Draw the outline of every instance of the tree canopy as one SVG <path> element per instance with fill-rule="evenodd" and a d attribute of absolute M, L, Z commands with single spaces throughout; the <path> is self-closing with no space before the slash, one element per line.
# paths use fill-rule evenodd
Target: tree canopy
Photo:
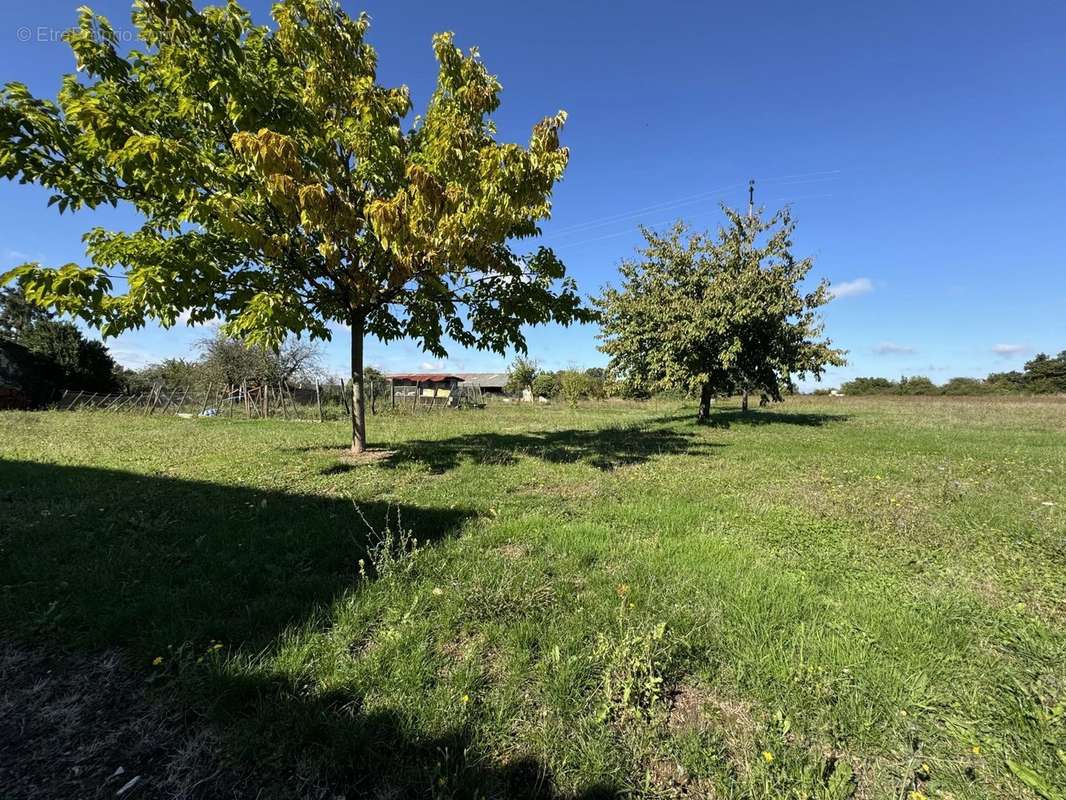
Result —
<path fill-rule="evenodd" d="M 601 350 L 611 357 L 611 372 L 625 384 L 657 390 L 679 389 L 700 396 L 700 418 L 707 416 L 713 395 L 744 394 L 760 392 L 777 401 L 796 377 L 820 376 L 827 365 L 844 363 L 843 352 L 821 337 L 822 324 L 816 310 L 829 301 L 828 284 L 823 281 L 805 294 L 800 287 L 813 265 L 810 258 L 798 259 L 792 255 L 792 235 L 795 226 L 787 208 L 764 221 L 761 215 L 746 216 L 723 206 L 726 222 L 713 238 L 707 233 L 690 233 L 680 221 L 663 235 L 642 227 L 646 245 L 638 251 L 639 257 L 621 262 L 621 287 L 607 287 L 597 302 L 601 315 Z"/>
<path fill-rule="evenodd" d="M 57 101 L 38 99 L 22 84 L 7 84 L 0 95 L 0 176 L 43 185 L 60 211 L 128 203 L 144 220 L 136 231 L 89 230 L 84 239 L 91 266 L 23 264 L 0 278 L 16 281 L 32 302 L 83 318 L 111 336 L 155 320 L 166 326 L 220 319 L 227 334 L 275 347 L 290 333 L 328 340 L 339 323 L 352 330 L 353 450 L 366 446 L 361 397 L 363 337 L 368 334 L 385 341 L 409 336 L 437 357 L 446 355 L 445 341 L 501 352 L 511 346 L 524 350 L 523 324 L 589 319 L 561 262 L 546 246 L 520 255 L 510 243 L 539 234 L 538 223 L 551 215 L 550 195 L 569 158 L 558 137 L 566 115 L 561 111 L 535 125 L 527 146 L 497 142 L 491 115 L 498 107 L 501 86 L 473 50 L 463 53 L 446 32 L 432 39 L 439 68 L 437 84 L 425 112 L 405 128 L 411 102 L 407 88 L 380 86 L 376 76 L 377 54 L 366 40 L 369 17 L 349 18 L 334 0 L 282 0 L 273 7 L 273 26 L 258 26 L 236 2 L 197 10 L 191 0 L 140 0 L 132 15 L 141 43 L 124 55 L 109 21 L 83 8 L 77 28 L 67 34 L 80 73 L 65 76 Z"/>

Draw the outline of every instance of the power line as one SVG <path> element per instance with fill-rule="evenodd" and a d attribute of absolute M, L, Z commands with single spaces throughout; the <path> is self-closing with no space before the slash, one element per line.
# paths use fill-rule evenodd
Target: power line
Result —
<path fill-rule="evenodd" d="M 630 219 L 651 211 L 666 210 L 709 199 L 722 194 L 733 189 L 742 188 L 745 184 L 741 182 L 696 194 L 661 202 L 629 211 L 617 213 L 554 229 L 549 233 L 553 237 L 566 236 Z M 830 170 L 770 177 L 759 179 L 764 183 L 789 182 L 784 185 L 798 185 L 806 183 L 834 180 L 843 170 Z"/>
<path fill-rule="evenodd" d="M 731 185 L 670 201 L 666 201 L 630 211 L 593 219 L 585 222 L 571 225 L 552 231 L 552 235 L 563 235 L 620 221 L 652 211 L 666 209 L 704 200 L 742 186 L 742 184 Z"/>

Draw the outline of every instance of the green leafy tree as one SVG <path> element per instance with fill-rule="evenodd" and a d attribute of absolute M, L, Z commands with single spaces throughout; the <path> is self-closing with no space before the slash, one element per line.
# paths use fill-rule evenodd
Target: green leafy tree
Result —
<path fill-rule="evenodd" d="M 899 394 L 899 384 L 889 379 L 877 377 L 860 377 L 843 383 L 840 390 L 845 394 L 855 396 L 870 395 Z"/>
<path fill-rule="evenodd" d="M 508 380 L 506 386 L 506 390 L 509 394 L 522 395 L 525 390 L 533 392 L 534 382 L 539 372 L 539 367 L 536 361 L 521 355 L 515 358 L 508 370 Z"/>
<path fill-rule="evenodd" d="M 941 388 L 941 393 L 945 395 L 975 395 L 988 394 L 994 389 L 984 381 L 980 379 L 969 377 L 954 377 L 945 383 Z"/>
<path fill-rule="evenodd" d="M 497 142 L 492 118 L 502 87 L 473 51 L 462 53 L 447 33 L 432 39 L 440 74 L 424 114 L 404 128 L 412 104 L 406 87 L 382 87 L 376 77 L 376 52 L 366 41 L 368 17 L 349 18 L 334 0 L 282 0 L 273 7 L 274 26 L 257 26 L 236 1 L 198 11 L 192 0 L 140 0 L 132 18 L 143 44 L 123 55 L 110 22 L 83 8 L 77 28 L 67 35 L 81 75 L 66 75 L 56 101 L 37 99 L 22 84 L 8 84 L 0 94 L 0 176 L 47 187 L 60 211 L 123 203 L 138 211 L 144 222 L 136 231 L 90 230 L 85 238 L 90 266 L 25 264 L 0 277 L 0 282 L 15 280 L 32 303 L 81 316 L 109 336 L 144 325 L 150 317 L 165 326 L 220 319 L 227 334 L 275 348 L 291 333 L 327 340 L 336 323 L 351 328 L 352 450 L 364 450 L 363 343 L 367 334 L 386 341 L 409 336 L 439 358 L 446 355 L 445 336 L 465 347 L 525 351 L 522 325 L 588 319 L 573 282 L 550 248 L 517 254 L 509 243 L 539 234 L 538 223 L 550 216 L 550 195 L 569 158 L 559 141 L 563 112 L 535 125 L 528 146 Z M 126 291 L 115 291 L 116 270 Z"/>
<path fill-rule="evenodd" d="M 606 369 L 599 367 L 587 368 L 584 373 L 586 377 L 588 385 L 588 395 L 593 398 L 598 399 L 604 399 L 607 395 L 607 373 Z"/>
<path fill-rule="evenodd" d="M 1066 392 L 1066 351 L 1062 351 L 1055 357 L 1051 357 L 1041 352 L 1024 365 L 1026 390 L 1037 393 L 1061 393 Z"/>
<path fill-rule="evenodd" d="M 590 389 L 590 380 L 585 373 L 576 369 L 567 369 L 559 372 L 557 376 L 559 387 L 559 392 L 571 407 L 576 407 L 579 401 L 589 397 Z"/>
<path fill-rule="evenodd" d="M 114 374 L 116 366 L 105 345 L 98 341 L 87 340 L 73 324 L 52 319 L 47 319 L 36 322 L 22 332 L 18 341 L 32 352 L 53 362 L 62 373 L 64 388 L 94 392 L 109 392 L 119 388 Z"/>
<path fill-rule="evenodd" d="M 210 380 L 202 361 L 196 361 L 180 358 L 169 358 L 159 362 L 150 364 L 137 371 L 139 380 L 129 382 L 140 387 L 142 391 L 146 391 L 154 386 L 161 385 L 174 389 L 180 387 L 203 388 Z"/>
<path fill-rule="evenodd" d="M 285 339 L 276 349 L 248 343 L 219 331 L 216 335 L 201 342 L 202 357 L 198 365 L 205 379 L 234 387 L 246 382 L 260 385 L 299 384 L 313 381 L 320 372 L 318 347 L 291 336 Z"/>
<path fill-rule="evenodd" d="M 532 394 L 536 397 L 543 397 L 547 399 L 553 398 L 559 394 L 560 390 L 560 382 L 558 374 L 547 371 L 542 371 L 536 375 L 532 385 Z"/>
<path fill-rule="evenodd" d="M 11 288 L 1 288 L 0 293 L 0 336 L 15 341 L 20 341 L 24 331 L 29 329 L 36 323 L 43 322 L 52 318 L 51 314 L 28 301 L 21 292 Z"/>
<path fill-rule="evenodd" d="M 625 384 L 659 390 L 682 390 L 700 397 L 698 419 L 706 418 L 714 395 L 742 393 L 746 411 L 748 394 L 757 391 L 778 402 L 795 377 L 820 376 L 826 366 L 844 364 L 843 351 L 831 348 L 829 341 L 819 338 L 823 328 L 816 310 L 829 301 L 828 284 L 824 281 L 805 294 L 799 287 L 813 266 L 810 258 L 796 259 L 792 253 L 793 222 L 787 208 L 764 222 L 761 216 L 746 216 L 723 206 L 727 221 L 714 238 L 697 232 L 689 236 L 682 222 L 663 235 L 641 228 L 646 241 L 638 259 L 622 261 L 620 288 L 607 287 L 597 302 L 601 315 L 603 351 L 611 357 L 611 368 Z"/>
<path fill-rule="evenodd" d="M 999 373 L 992 373 L 986 378 L 986 382 L 997 391 L 1007 393 L 1022 392 L 1027 390 L 1027 383 L 1025 374 L 1016 370 Z"/>
<path fill-rule="evenodd" d="M 96 392 L 108 392 L 121 388 L 122 384 L 118 377 L 119 369 L 106 348 L 100 341 L 87 340 L 75 325 L 55 318 L 55 315 L 31 303 L 18 291 L 5 289 L 0 292 L 0 336 L 23 346 L 35 356 L 35 362 L 48 376 L 48 380 L 63 388 Z"/>
<path fill-rule="evenodd" d="M 927 377 L 923 376 L 913 376 L 909 377 L 903 376 L 898 385 L 898 392 L 903 395 L 935 395 L 940 394 L 940 388 Z"/>

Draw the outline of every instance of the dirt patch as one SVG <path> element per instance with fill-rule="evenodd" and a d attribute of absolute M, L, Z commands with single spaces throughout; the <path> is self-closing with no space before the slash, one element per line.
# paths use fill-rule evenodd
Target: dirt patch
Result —
<path fill-rule="evenodd" d="M 350 449 L 344 449 L 339 452 L 342 463 L 353 465 L 372 463 L 388 459 L 396 455 L 397 451 L 381 448 L 369 448 L 363 452 L 358 454 L 352 453 Z"/>
<path fill-rule="evenodd" d="M 485 638 L 483 633 L 474 633 L 462 632 L 453 639 L 439 643 L 438 648 L 442 656 L 454 662 L 461 662 L 466 660 L 472 651 L 482 646 Z"/>
<path fill-rule="evenodd" d="M 709 725 L 708 710 L 712 697 L 709 692 L 690 684 L 681 684 L 674 692 L 670 698 L 670 705 L 666 720 L 667 729 L 673 733 L 681 733 L 704 730 Z"/>
<path fill-rule="evenodd" d="M 43 800 L 47 798 L 145 798 L 149 797 L 216 798 L 250 798 L 263 795 L 262 787 L 249 784 L 248 776 L 239 774 L 220 763 L 220 741 L 210 729 L 188 730 L 177 707 L 147 696 L 141 677 L 124 665 L 120 655 L 111 651 L 92 656 L 50 656 L 41 651 L 0 643 L 0 782 L 5 800 Z"/>
<path fill-rule="evenodd" d="M 713 690 L 696 685 L 685 683 L 675 688 L 669 699 L 669 709 L 666 720 L 668 730 L 675 733 L 707 730 L 713 727 L 728 737 L 753 739 L 756 725 L 750 705 L 742 701 L 725 697 Z"/>
<path fill-rule="evenodd" d="M 646 769 L 647 781 L 657 797 L 667 797 L 688 798 L 692 800 L 717 800 L 720 796 L 711 780 L 703 778 L 693 778 L 680 764 L 669 758 L 659 758 L 651 762 Z"/>
<path fill-rule="evenodd" d="M 754 750 L 758 723 L 755 719 L 750 703 L 726 696 L 709 688 L 690 683 L 684 683 L 675 688 L 669 699 L 669 707 L 665 722 L 667 730 L 674 735 L 712 731 L 720 738 L 733 764 L 741 773 L 746 772 L 748 759 Z"/>
<path fill-rule="evenodd" d="M 497 548 L 496 551 L 507 560 L 519 560 L 528 556 L 529 552 L 529 548 L 524 545 L 517 543 L 508 543 Z"/>

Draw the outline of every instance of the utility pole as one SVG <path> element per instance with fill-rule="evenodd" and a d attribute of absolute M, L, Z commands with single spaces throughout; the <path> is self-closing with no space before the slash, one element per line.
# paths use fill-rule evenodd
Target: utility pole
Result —
<path fill-rule="evenodd" d="M 754 242 L 752 233 L 754 216 L 754 193 L 755 183 L 754 179 L 749 179 L 749 193 L 748 220 L 749 226 L 749 233 L 748 235 L 752 237 L 749 241 L 749 245 L 754 252 Z M 741 407 L 742 413 L 747 413 L 749 408 L 749 397 L 750 387 L 748 386 L 746 377 L 744 377 L 745 384 L 742 387 L 742 403 Z"/>

